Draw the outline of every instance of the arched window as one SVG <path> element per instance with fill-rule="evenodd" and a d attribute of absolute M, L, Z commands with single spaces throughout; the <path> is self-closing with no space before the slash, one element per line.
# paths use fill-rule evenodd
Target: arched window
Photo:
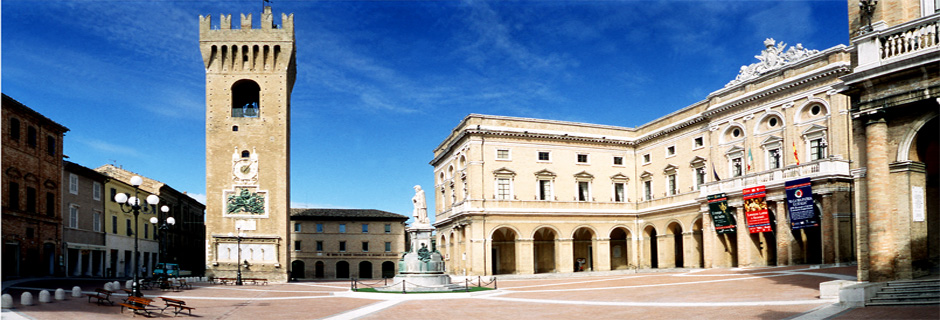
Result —
<path fill-rule="evenodd" d="M 246 150 L 245 150 L 241 152 L 241 157 L 244 158 L 249 158 L 250 156 L 250 152 Z"/>
<path fill-rule="evenodd" d="M 232 87 L 232 117 L 258 117 L 260 114 L 260 88 L 258 84 L 251 80 L 243 79 L 234 83 Z"/>

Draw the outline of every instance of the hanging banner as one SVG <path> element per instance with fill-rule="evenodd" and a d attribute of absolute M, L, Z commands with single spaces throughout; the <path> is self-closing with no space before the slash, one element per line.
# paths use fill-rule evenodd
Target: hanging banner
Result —
<path fill-rule="evenodd" d="M 721 193 L 722 194 L 709 195 L 707 198 L 709 209 L 715 228 L 717 234 L 734 233 L 736 224 L 733 213 L 728 212 L 727 198 L 725 194 Z"/>
<path fill-rule="evenodd" d="M 804 178 L 785 182 L 785 186 L 787 199 L 787 204 L 790 220 L 792 230 L 819 226 L 819 219 L 815 212 L 812 192 L 810 178 Z"/>
<path fill-rule="evenodd" d="M 771 223 L 766 203 L 766 197 L 765 186 L 757 186 L 759 187 L 745 188 L 743 191 L 745 214 L 748 227 L 750 233 L 759 233 L 772 231 Z"/>

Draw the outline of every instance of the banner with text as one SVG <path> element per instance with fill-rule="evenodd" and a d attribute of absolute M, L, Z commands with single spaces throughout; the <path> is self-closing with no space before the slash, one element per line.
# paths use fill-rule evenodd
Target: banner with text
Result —
<path fill-rule="evenodd" d="M 747 225 L 750 233 L 759 233 L 772 231 L 771 223 L 767 207 L 765 186 L 757 186 L 759 187 L 745 188 L 743 191 L 744 206 Z"/>
<path fill-rule="evenodd" d="M 731 233 L 735 232 L 735 223 L 734 214 L 728 212 L 727 198 L 725 194 L 721 193 L 722 194 L 708 195 L 707 200 L 709 205 L 709 209 L 715 228 L 717 234 Z"/>
<path fill-rule="evenodd" d="M 787 204 L 790 220 L 791 228 L 794 230 L 811 227 L 819 226 L 819 219 L 815 212 L 812 192 L 810 178 L 804 178 L 785 182 L 785 187 L 787 199 Z"/>

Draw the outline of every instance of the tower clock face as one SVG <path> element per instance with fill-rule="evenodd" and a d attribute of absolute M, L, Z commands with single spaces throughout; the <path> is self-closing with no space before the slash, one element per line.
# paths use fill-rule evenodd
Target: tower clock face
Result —
<path fill-rule="evenodd" d="M 246 159 L 235 161 L 233 171 L 234 176 L 240 179 L 245 180 L 254 179 L 257 175 L 257 162 Z"/>

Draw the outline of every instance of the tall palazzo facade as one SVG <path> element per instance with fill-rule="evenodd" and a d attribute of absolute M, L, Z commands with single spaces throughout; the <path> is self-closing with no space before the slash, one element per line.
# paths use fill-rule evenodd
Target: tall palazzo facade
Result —
<path fill-rule="evenodd" d="M 901 25 L 892 29 L 883 20 L 864 35 L 854 37 L 852 46 L 838 46 L 820 51 L 767 39 L 756 62 L 742 67 L 737 77 L 702 101 L 635 128 L 548 120 L 472 114 L 463 119 L 434 151 L 436 239 L 449 273 L 474 275 L 521 274 L 656 268 L 756 267 L 778 265 L 859 263 L 859 279 L 885 280 L 910 278 L 937 266 L 938 234 L 929 224 L 938 225 L 936 200 L 923 195 L 937 194 L 937 56 L 937 10 L 927 9 L 910 17 L 883 17 Z M 922 43 L 892 57 L 890 40 L 916 33 Z M 860 27 L 857 1 L 848 1 L 853 28 Z"/>

